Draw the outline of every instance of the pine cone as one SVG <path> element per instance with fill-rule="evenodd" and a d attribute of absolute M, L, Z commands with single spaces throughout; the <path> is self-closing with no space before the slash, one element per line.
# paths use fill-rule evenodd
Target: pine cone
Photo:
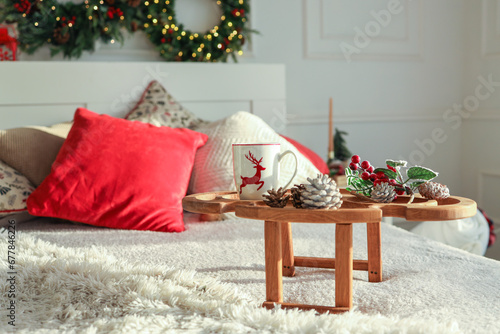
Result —
<path fill-rule="evenodd" d="M 132 21 L 131 24 L 131 31 L 134 32 L 138 30 L 138 23 L 136 21 Z"/>
<path fill-rule="evenodd" d="M 436 182 L 428 182 L 421 184 L 418 188 L 419 192 L 424 198 L 431 199 L 444 199 L 450 196 L 449 190 L 447 186 Z"/>
<path fill-rule="evenodd" d="M 274 190 L 274 188 L 270 190 L 266 191 L 270 194 L 269 195 L 263 194 L 264 200 L 265 204 L 271 207 L 275 207 L 282 208 L 286 206 L 289 198 L 291 197 L 290 195 L 284 196 L 286 192 L 286 190 L 281 187 L 277 190 Z"/>
<path fill-rule="evenodd" d="M 303 203 L 300 197 L 301 192 L 305 189 L 305 186 L 301 184 L 297 185 L 294 185 L 293 189 L 292 187 L 291 189 L 292 203 L 295 208 L 302 208 L 302 205 Z"/>
<path fill-rule="evenodd" d="M 327 209 L 338 209 L 343 203 L 341 194 L 335 182 L 326 174 L 318 174 L 315 179 L 307 178 L 309 184 L 304 185 L 304 190 L 300 191 L 300 198 L 302 202 L 302 208 Z"/>
<path fill-rule="evenodd" d="M 62 45 L 62 44 L 66 44 L 69 40 L 70 38 L 70 34 L 71 33 L 67 32 L 64 34 L 62 34 L 62 27 L 59 27 L 55 29 L 54 28 L 53 37 L 56 43 Z"/>
<path fill-rule="evenodd" d="M 377 184 L 373 189 L 371 195 L 371 199 L 378 202 L 383 203 L 389 203 L 391 202 L 395 199 L 397 194 L 396 195 L 395 187 L 386 182 L 382 182 L 384 183 Z"/>
<path fill-rule="evenodd" d="M 109 5 L 114 5 L 115 4 L 115 0 L 105 0 L 105 2 Z"/>
<path fill-rule="evenodd" d="M 136 7 L 140 5 L 141 1 L 142 0 L 128 0 L 128 5 L 131 7 Z"/>

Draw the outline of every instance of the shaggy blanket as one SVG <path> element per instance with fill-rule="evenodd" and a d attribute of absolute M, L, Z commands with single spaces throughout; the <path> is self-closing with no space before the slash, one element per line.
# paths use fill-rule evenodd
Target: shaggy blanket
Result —
<path fill-rule="evenodd" d="M 366 272 L 354 271 L 354 310 L 340 315 L 318 315 L 313 311 L 282 310 L 277 308 L 271 311 L 259 307 L 265 298 L 263 221 L 238 220 L 187 224 L 187 231 L 179 234 L 104 229 L 40 219 L 30 223 L 18 224 L 14 241 L 16 249 L 13 267 L 9 268 L 7 254 L 10 240 L 6 231 L 0 235 L 0 248 L 3 261 L 0 282 L 1 293 L 0 328 L 2 332 L 15 331 L 19 333 L 144 333 L 169 332 L 206 333 L 210 332 L 239 333 L 499 333 L 500 326 L 500 263 L 443 245 L 392 226 L 383 226 L 382 235 L 383 279 L 382 283 L 368 283 Z M 297 268 L 295 278 L 284 277 L 284 298 L 286 302 L 326 305 L 334 305 L 334 270 L 307 268 Z M 303 256 L 334 257 L 334 225 L 320 224 L 293 224 L 295 254 Z M 366 258 L 366 224 L 354 224 L 354 258 Z M 13 300 L 15 304 L 15 326 L 10 325 L 12 310 L 7 309 Z"/>

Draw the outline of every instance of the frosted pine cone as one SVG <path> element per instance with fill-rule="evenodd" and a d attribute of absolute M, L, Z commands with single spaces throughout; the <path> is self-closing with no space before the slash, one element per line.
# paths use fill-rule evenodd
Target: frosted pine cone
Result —
<path fill-rule="evenodd" d="M 419 193 L 425 198 L 430 199 L 444 199 L 450 196 L 449 190 L 447 186 L 436 182 L 427 182 L 422 184 L 418 187 L 418 189 Z"/>
<path fill-rule="evenodd" d="M 269 195 L 263 194 L 264 199 L 263 200 L 268 206 L 282 208 L 286 206 L 290 197 L 290 195 L 284 196 L 286 194 L 286 190 L 281 187 L 277 190 L 273 189 L 267 191 Z"/>
<path fill-rule="evenodd" d="M 307 178 L 309 184 L 303 185 L 304 189 L 300 190 L 300 199 L 302 202 L 302 208 L 323 209 L 338 209 L 342 204 L 342 196 L 335 182 L 327 175 L 318 174 L 318 175 L 315 179 Z"/>
<path fill-rule="evenodd" d="M 397 194 L 396 195 L 395 187 L 386 182 L 382 182 L 384 183 L 377 184 L 373 189 L 371 195 L 371 199 L 378 202 L 383 203 L 389 203 L 391 202 L 395 199 Z"/>

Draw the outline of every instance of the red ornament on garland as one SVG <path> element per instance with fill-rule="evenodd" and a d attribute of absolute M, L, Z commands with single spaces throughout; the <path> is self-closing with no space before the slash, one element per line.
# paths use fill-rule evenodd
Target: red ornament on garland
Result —
<path fill-rule="evenodd" d="M 0 25 L 0 61 L 15 61 L 17 52 L 17 45 L 18 43 L 15 37 L 15 31 L 12 26 Z"/>

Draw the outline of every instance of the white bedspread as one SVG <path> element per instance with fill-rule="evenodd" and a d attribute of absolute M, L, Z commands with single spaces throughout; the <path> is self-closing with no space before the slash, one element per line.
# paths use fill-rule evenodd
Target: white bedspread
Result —
<path fill-rule="evenodd" d="M 404 320 L 418 321 L 429 326 L 442 326 L 452 333 L 500 333 L 500 262 L 467 253 L 383 223 L 382 236 L 383 281 L 379 283 L 368 283 L 366 272 L 354 271 L 354 301 L 355 309 L 350 316 L 358 314 L 376 319 L 383 318 L 400 319 L 385 327 L 366 328 L 374 325 L 367 322 L 364 332 L 399 332 L 409 330 L 401 327 Z M 128 262 L 139 262 L 150 266 L 163 265 L 181 269 L 194 269 L 200 277 L 211 277 L 239 290 L 257 304 L 265 300 L 265 284 L 263 222 L 241 219 L 217 222 L 187 222 L 187 231 L 179 234 L 116 230 L 53 222 L 43 219 L 18 225 L 20 238 L 25 234 L 61 246 L 68 247 L 77 253 L 94 246 L 101 247 L 121 261 Z M 334 305 L 334 270 L 297 268 L 295 278 L 284 277 L 284 301 L 324 305 Z M 295 254 L 302 256 L 334 257 L 334 225 L 320 224 L 293 224 Z M 354 259 L 366 259 L 366 224 L 354 224 Z M 291 327 L 279 329 L 284 332 L 300 332 L 306 329 Z M 308 328 L 313 332 L 320 331 L 322 322 L 318 322 L 315 329 Z M 421 330 L 408 332 L 426 332 L 423 326 Z M 336 315 L 329 315 L 326 317 L 343 317 Z"/>

